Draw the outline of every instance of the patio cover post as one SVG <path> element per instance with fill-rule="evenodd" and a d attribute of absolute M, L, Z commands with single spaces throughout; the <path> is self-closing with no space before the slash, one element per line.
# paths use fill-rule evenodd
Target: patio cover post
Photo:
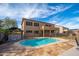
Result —
<path fill-rule="evenodd" d="M 43 38 L 44 36 L 44 26 L 42 26 L 43 34 Z"/>
<path fill-rule="evenodd" d="M 51 36 L 51 29 L 50 31 L 50 38 Z"/>

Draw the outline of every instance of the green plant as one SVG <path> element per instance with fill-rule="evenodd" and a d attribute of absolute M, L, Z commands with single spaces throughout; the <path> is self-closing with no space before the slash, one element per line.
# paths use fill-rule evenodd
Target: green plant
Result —
<path fill-rule="evenodd" d="M 9 34 L 10 31 L 7 29 L 0 29 L 0 32 L 4 33 Z"/>

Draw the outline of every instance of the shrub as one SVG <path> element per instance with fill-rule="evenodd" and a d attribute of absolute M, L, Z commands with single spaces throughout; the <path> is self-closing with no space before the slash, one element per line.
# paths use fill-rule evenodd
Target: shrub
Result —
<path fill-rule="evenodd" d="M 7 29 L 0 29 L 0 32 L 3 33 L 9 34 L 9 30 Z"/>

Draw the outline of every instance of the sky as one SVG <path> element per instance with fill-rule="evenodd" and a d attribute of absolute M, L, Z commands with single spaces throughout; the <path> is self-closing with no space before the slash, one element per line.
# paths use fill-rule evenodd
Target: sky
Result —
<path fill-rule="evenodd" d="M 33 19 L 34 20 L 46 22 L 62 26 L 66 27 L 70 29 L 79 29 L 79 4 L 77 3 L 0 3 L 0 19 L 4 19 L 5 17 L 9 17 L 13 19 L 16 19 L 17 21 L 18 27 L 21 28 L 21 22 L 23 17 L 29 19 Z"/>

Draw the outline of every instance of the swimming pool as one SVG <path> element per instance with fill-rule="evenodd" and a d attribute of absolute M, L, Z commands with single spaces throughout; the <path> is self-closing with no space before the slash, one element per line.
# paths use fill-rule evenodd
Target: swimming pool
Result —
<path fill-rule="evenodd" d="M 29 46 L 34 47 L 44 45 L 51 43 L 55 43 L 60 41 L 54 38 L 37 38 L 35 39 L 28 39 L 20 42 L 21 45 L 24 46 Z"/>

